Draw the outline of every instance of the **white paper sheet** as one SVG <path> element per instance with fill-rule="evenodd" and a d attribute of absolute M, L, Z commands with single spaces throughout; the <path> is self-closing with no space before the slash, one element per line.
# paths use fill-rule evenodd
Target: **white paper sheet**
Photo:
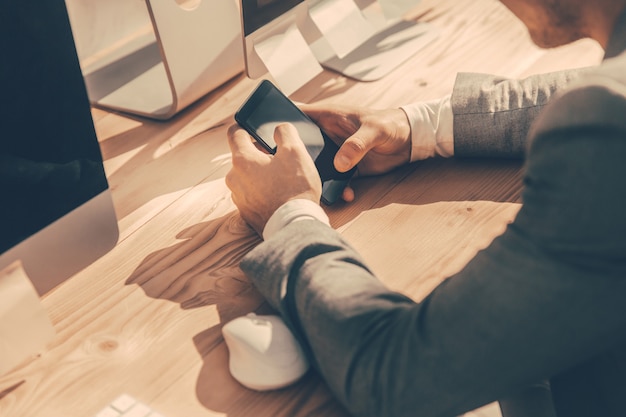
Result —
<path fill-rule="evenodd" d="M 267 68 L 278 86 L 284 94 L 289 95 L 294 92 L 324 70 L 322 68 L 296 25 L 292 25 L 285 33 L 273 36 L 262 42 L 254 45 L 254 49 Z"/>
<path fill-rule="evenodd" d="M 15 262 L 6 268 L 0 271 L 0 375 L 4 374 L 30 357 L 38 353 L 51 341 L 55 334 L 53 326 L 42 305 L 35 289 L 19 262 Z"/>
<path fill-rule="evenodd" d="M 375 33 L 373 25 L 366 20 L 359 7 L 355 4 L 353 0 L 324 0 L 312 5 L 309 9 L 309 15 L 338 57 L 341 58 L 345 56 L 355 49 Z"/>

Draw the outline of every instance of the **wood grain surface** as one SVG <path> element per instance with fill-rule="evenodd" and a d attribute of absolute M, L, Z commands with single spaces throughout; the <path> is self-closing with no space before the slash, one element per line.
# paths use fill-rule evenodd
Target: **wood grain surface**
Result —
<path fill-rule="evenodd" d="M 270 311 L 238 267 L 240 259 L 261 241 L 239 217 L 223 180 L 231 161 L 225 134 L 234 112 L 258 82 L 239 75 L 169 121 L 159 122 L 93 108 L 93 115 L 122 233 L 118 245 L 109 253 L 42 299 L 58 334 L 42 354 L 0 378 L 0 417 L 90 417 L 121 393 L 128 393 L 168 417 L 199 416 L 260 417 L 347 416 L 318 377 L 312 373 L 290 388 L 270 393 L 257 393 L 243 388 L 228 374 L 226 348 L 220 333 L 223 323 L 251 311 Z M 522 165 L 520 161 L 435 159 L 411 165 L 383 176 L 356 180 L 357 201 L 328 208 L 332 224 L 361 252 L 385 284 L 418 300 L 441 281 L 461 268 L 478 251 L 504 230 L 519 209 Z M 450 92 L 458 71 L 486 72 L 514 77 L 598 63 L 603 52 L 590 40 L 546 52 L 532 45 L 523 26 L 496 0 L 422 0 L 409 18 L 430 22 L 442 30 L 439 38 L 382 80 L 361 84 L 326 70 L 292 97 L 306 103 L 343 103 L 385 108 L 439 97 Z"/>

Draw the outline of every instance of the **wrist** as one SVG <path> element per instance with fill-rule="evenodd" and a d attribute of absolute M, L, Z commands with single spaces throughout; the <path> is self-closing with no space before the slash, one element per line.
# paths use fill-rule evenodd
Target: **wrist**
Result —
<path fill-rule="evenodd" d="M 403 164 L 406 163 L 411 162 L 412 148 L 412 133 L 411 122 L 406 112 L 402 108 L 394 109 L 392 118 L 395 129 L 394 136 L 404 142 L 402 154 L 404 159 Z"/>

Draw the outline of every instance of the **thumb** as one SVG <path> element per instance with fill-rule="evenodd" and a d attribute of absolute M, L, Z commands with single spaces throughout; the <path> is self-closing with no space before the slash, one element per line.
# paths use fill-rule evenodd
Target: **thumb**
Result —
<path fill-rule="evenodd" d="M 352 135 L 346 139 L 339 149 L 334 159 L 334 167 L 340 172 L 347 172 L 359 163 L 371 148 L 375 146 L 376 133 L 370 129 L 364 126 L 362 126 Z"/>
<path fill-rule="evenodd" d="M 289 123 L 280 123 L 275 127 L 274 134 L 274 140 L 276 144 L 276 153 L 280 152 L 281 150 L 286 151 L 299 148 L 305 146 L 300 138 L 297 130 L 293 124 Z"/>

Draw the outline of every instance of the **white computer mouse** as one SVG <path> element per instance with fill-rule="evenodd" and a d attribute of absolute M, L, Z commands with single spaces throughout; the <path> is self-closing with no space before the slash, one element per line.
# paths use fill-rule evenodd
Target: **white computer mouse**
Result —
<path fill-rule="evenodd" d="M 231 375 L 244 386 L 257 391 L 264 391 L 282 388 L 295 382 L 307 372 L 309 364 L 300 345 L 282 319 L 276 315 L 257 315 L 253 312 L 245 316 L 239 317 L 227 323 L 221 328 L 229 353 L 229 367 Z"/>

